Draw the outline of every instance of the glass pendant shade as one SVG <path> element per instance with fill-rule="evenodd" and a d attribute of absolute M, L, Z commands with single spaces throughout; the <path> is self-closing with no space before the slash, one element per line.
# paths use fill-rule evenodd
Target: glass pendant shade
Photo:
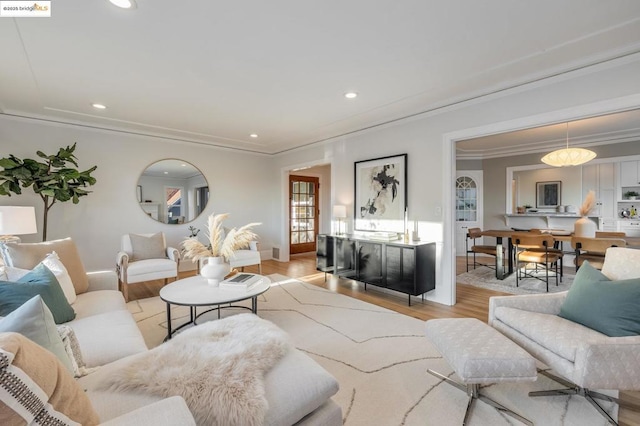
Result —
<path fill-rule="evenodd" d="M 567 125 L 566 148 L 553 151 L 542 157 L 541 161 L 544 163 L 554 167 L 563 167 L 580 165 L 588 162 L 592 160 L 596 157 L 596 153 L 590 150 L 579 148 L 569 148 L 569 122 Z"/>

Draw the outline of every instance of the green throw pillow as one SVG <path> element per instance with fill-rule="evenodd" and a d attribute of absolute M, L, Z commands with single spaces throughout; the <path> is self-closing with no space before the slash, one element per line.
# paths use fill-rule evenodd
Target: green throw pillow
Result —
<path fill-rule="evenodd" d="M 40 296 L 36 295 L 4 318 L 0 320 L 0 333 L 9 332 L 15 332 L 21 334 L 54 354 L 70 372 L 73 372 L 71 362 L 65 350 L 64 344 L 59 334 L 53 318 L 52 314 Z"/>
<path fill-rule="evenodd" d="M 6 281 L 0 281 L 0 316 L 6 316 L 18 308 L 27 301 L 36 295 L 40 295 L 47 306 L 53 315 L 56 325 L 73 320 L 75 317 L 75 313 L 73 309 L 69 304 L 59 283 L 52 272 L 44 265 L 40 263 L 33 270 L 14 282 Z"/>
<path fill-rule="evenodd" d="M 585 261 L 578 271 L 565 300 L 561 307 L 559 316 L 580 324 L 609 336 L 614 337 L 640 335 L 640 279 L 634 279 L 611 281 L 599 271 Z"/>

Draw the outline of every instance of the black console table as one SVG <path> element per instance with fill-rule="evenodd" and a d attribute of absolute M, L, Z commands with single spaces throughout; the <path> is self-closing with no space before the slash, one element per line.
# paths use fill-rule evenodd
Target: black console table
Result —
<path fill-rule="evenodd" d="M 363 282 L 365 287 L 369 284 L 408 294 L 408 303 L 411 304 L 411 296 L 421 295 L 424 301 L 424 293 L 435 289 L 435 270 L 436 248 L 435 243 L 404 243 L 400 240 L 387 242 L 348 235 L 335 236 L 331 235 L 318 235 L 317 246 L 317 269 L 321 271 Z"/>

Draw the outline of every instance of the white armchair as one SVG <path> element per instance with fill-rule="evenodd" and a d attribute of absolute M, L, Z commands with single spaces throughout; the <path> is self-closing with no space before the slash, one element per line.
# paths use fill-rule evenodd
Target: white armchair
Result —
<path fill-rule="evenodd" d="M 177 279 L 180 256 L 179 250 L 172 247 L 167 247 L 164 233 L 157 234 L 124 234 L 121 239 L 121 250 L 117 255 L 116 269 L 120 283 L 120 288 L 126 301 L 129 302 L 128 285 L 141 282 L 162 279 L 167 283 L 169 278 Z"/>
<path fill-rule="evenodd" d="M 558 390 L 531 392 L 529 396 L 572 395 L 584 396 L 610 423 L 617 424 L 594 399 L 600 399 L 620 403 L 617 399 L 591 389 L 600 389 L 640 391 L 640 371 L 637 367 L 640 363 L 640 336 L 610 337 L 582 325 L 557 316 L 568 292 L 562 293 L 491 297 L 489 307 L 489 324 L 517 343 L 536 358 L 548 366 L 561 377 L 556 376 L 545 370 L 540 372 L 566 387 Z M 624 248 L 609 248 L 606 252 L 602 273 L 612 280 L 619 280 L 640 278 L 640 250 Z"/>
<path fill-rule="evenodd" d="M 262 274 L 261 263 L 261 258 L 260 253 L 258 249 L 258 243 L 255 241 L 251 241 L 249 249 L 235 250 L 233 257 L 229 258 L 230 267 L 235 268 L 240 267 L 243 271 L 245 266 L 258 265 L 259 273 Z"/>

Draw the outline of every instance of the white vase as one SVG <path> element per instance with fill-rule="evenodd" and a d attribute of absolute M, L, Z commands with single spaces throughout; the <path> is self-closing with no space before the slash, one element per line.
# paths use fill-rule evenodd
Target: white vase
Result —
<path fill-rule="evenodd" d="M 231 270 L 230 264 L 225 262 L 223 257 L 208 257 L 205 259 L 205 263 L 202 267 L 200 272 L 201 276 L 207 279 L 209 285 L 214 287 L 218 287 L 220 282 Z"/>
<path fill-rule="evenodd" d="M 575 222 L 574 229 L 574 235 L 578 237 L 583 237 L 594 238 L 597 227 L 595 222 L 585 216 L 580 218 Z"/>

